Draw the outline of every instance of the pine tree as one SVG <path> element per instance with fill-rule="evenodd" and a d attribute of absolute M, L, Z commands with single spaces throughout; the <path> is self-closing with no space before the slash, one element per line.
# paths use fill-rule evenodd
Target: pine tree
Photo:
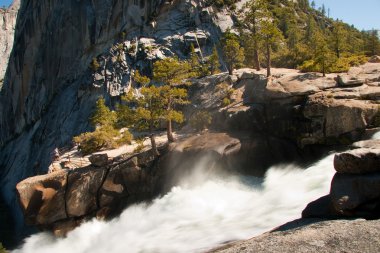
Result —
<path fill-rule="evenodd" d="M 108 126 L 112 126 L 115 124 L 116 120 L 116 116 L 105 104 L 105 99 L 102 97 L 98 99 L 96 103 L 96 107 L 92 117 L 91 118 L 91 122 L 93 126 L 98 127 Z"/>
<path fill-rule="evenodd" d="M 142 76 L 138 70 L 136 70 L 136 71 L 133 78 L 135 82 L 142 86 L 142 87 L 147 86 L 149 85 L 151 81 L 150 78 L 147 77 L 143 75 Z"/>
<path fill-rule="evenodd" d="M 219 56 L 217 50 L 216 46 L 214 46 L 213 51 L 213 52 L 209 58 L 208 60 L 210 71 L 211 74 L 213 75 L 219 72 L 220 64 Z"/>
<path fill-rule="evenodd" d="M 192 76 L 191 65 L 185 61 L 181 61 L 175 57 L 170 58 L 166 58 L 162 60 L 158 61 L 154 63 L 153 74 L 154 80 L 174 89 L 177 85 L 186 84 L 186 79 Z M 172 131 L 172 122 L 173 118 L 170 116 L 174 110 L 173 106 L 177 105 L 176 104 L 176 99 L 171 92 L 167 98 L 165 107 L 166 107 L 168 117 L 167 118 L 167 135 L 169 142 L 174 142 L 174 139 Z"/>
<path fill-rule="evenodd" d="M 276 24 L 273 23 L 273 18 L 270 17 L 268 11 L 268 17 L 261 22 L 261 35 L 263 39 L 266 51 L 267 66 L 267 77 L 271 76 L 271 58 L 272 46 L 274 45 L 283 39 L 281 31 L 277 28 Z"/>
<path fill-rule="evenodd" d="M 334 61 L 333 58 L 334 58 L 328 46 L 328 44 L 325 37 L 322 33 L 316 33 L 315 38 L 316 49 L 314 59 L 316 65 L 320 66 L 320 70 L 323 75 L 323 77 L 325 77 L 327 72 L 328 72 L 331 67 L 331 65 Z"/>
<path fill-rule="evenodd" d="M 237 65 L 243 63 L 245 57 L 244 56 L 244 50 L 240 45 L 237 36 L 228 31 L 225 32 L 222 42 L 223 44 L 224 61 L 226 62 L 229 73 L 231 76 L 233 73 L 233 71 L 236 66 Z"/>
<path fill-rule="evenodd" d="M 243 22 L 242 22 L 244 29 L 248 30 L 250 35 L 247 39 L 252 43 L 252 47 L 253 59 L 255 68 L 259 71 L 261 67 L 260 66 L 259 54 L 260 38 L 260 31 L 261 23 L 268 15 L 268 5 L 266 0 L 251 0 L 245 4 L 243 8 L 247 10 L 244 13 Z"/>
<path fill-rule="evenodd" d="M 337 57 L 338 58 L 342 57 L 341 56 L 342 51 L 344 51 L 347 47 L 347 42 L 346 44 L 347 36 L 347 32 L 344 28 L 343 24 L 340 22 L 334 22 L 333 27 L 332 39 L 333 45 L 334 50 Z"/>
<path fill-rule="evenodd" d="M 321 12 L 324 17 L 326 14 L 326 9 L 324 3 L 322 6 Z"/>
<path fill-rule="evenodd" d="M 159 155 L 154 132 L 159 125 L 161 121 L 165 119 L 165 100 L 163 94 L 163 88 L 161 87 L 149 86 L 151 87 L 143 87 L 141 90 L 141 96 L 135 100 L 137 107 L 134 113 L 133 119 L 133 127 L 140 131 L 144 131 L 148 130 L 150 134 L 150 137 L 153 154 L 157 157 Z"/>
<path fill-rule="evenodd" d="M 195 51 L 195 49 L 194 44 L 191 44 L 190 47 L 190 57 L 189 62 L 191 67 L 192 73 L 193 71 L 194 76 L 200 76 L 202 75 L 201 70 L 201 63 Z"/>
<path fill-rule="evenodd" d="M 314 0 L 311 2 L 311 6 L 314 10 L 316 8 L 316 4 Z"/>

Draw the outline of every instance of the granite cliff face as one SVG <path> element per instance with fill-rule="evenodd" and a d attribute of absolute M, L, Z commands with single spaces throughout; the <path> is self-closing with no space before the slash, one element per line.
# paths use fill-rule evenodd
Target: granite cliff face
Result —
<path fill-rule="evenodd" d="M 17 17 L 18 12 L 20 5 L 20 0 L 15 0 L 9 8 L 5 9 L 0 9 L 0 57 L 1 61 L 0 70 L 0 89 L 1 89 L 4 77 L 7 67 L 9 58 L 13 45 L 14 36 Z"/>
<path fill-rule="evenodd" d="M 203 6 L 203 1 L 196 2 L 187 0 L 167 1 L 160 0 L 78 1 L 48 1 L 26 0 L 21 3 L 15 35 L 15 42 L 0 98 L 0 172 L 1 192 L 8 206 L 15 214 L 18 229 L 22 227 L 21 214 L 15 192 L 15 186 L 20 180 L 35 175 L 46 173 L 51 160 L 50 154 L 55 147 L 62 147 L 71 141 L 72 137 L 88 129 L 88 119 L 98 97 L 102 95 L 109 102 L 129 85 L 130 69 L 139 65 L 140 58 L 133 55 L 126 55 L 121 62 L 116 62 L 112 48 L 119 43 L 131 44 L 142 38 L 149 38 L 162 48 L 165 55 L 178 54 L 194 39 L 194 32 L 199 31 L 207 45 L 212 46 L 212 40 L 217 40 L 219 29 L 217 25 L 218 18 L 213 13 L 213 9 Z M 101 79 L 97 79 L 97 74 L 89 67 L 95 57 L 102 63 Z M 112 69 L 117 64 L 124 73 L 118 77 Z"/>

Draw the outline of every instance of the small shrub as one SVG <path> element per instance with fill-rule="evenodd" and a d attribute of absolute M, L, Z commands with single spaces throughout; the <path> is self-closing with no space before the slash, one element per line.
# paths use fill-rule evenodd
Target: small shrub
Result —
<path fill-rule="evenodd" d="M 1 242 L 0 243 L 0 253 L 7 253 L 6 249 L 4 248 Z"/>
<path fill-rule="evenodd" d="M 225 83 L 222 83 L 216 86 L 216 92 L 217 92 L 221 93 L 223 97 L 222 102 L 222 106 L 225 107 L 231 104 L 231 100 L 232 96 L 235 91 L 236 90 L 232 88 L 231 89 L 229 85 Z"/>
<path fill-rule="evenodd" d="M 90 63 L 90 67 L 95 73 L 100 67 L 100 65 L 97 59 L 98 58 L 93 58 L 91 64 Z"/>
<path fill-rule="evenodd" d="M 198 111 L 192 116 L 189 123 L 190 123 L 190 126 L 198 131 L 204 130 L 210 126 L 212 121 L 212 117 L 210 113 L 207 111 Z"/>
<path fill-rule="evenodd" d="M 222 102 L 222 106 L 225 107 L 231 104 L 231 100 L 230 99 L 226 97 L 227 98 L 224 98 Z"/>
<path fill-rule="evenodd" d="M 127 130 L 123 130 L 125 131 L 121 133 L 121 135 L 120 139 L 117 140 L 117 143 L 119 146 L 127 144 L 131 144 L 133 137 L 131 133 Z"/>
<path fill-rule="evenodd" d="M 139 153 L 143 151 L 145 147 L 144 142 L 144 138 L 138 138 L 137 140 L 136 138 L 136 143 L 138 144 L 136 148 L 134 149 L 134 153 Z"/>
<path fill-rule="evenodd" d="M 97 152 L 103 149 L 111 149 L 119 147 L 118 139 L 120 135 L 119 131 L 109 126 L 105 126 L 103 127 L 97 128 L 94 132 L 90 132 L 84 133 L 78 136 L 73 138 L 74 143 L 78 144 L 78 148 L 82 153 L 83 155 L 87 155 L 92 153 Z"/>

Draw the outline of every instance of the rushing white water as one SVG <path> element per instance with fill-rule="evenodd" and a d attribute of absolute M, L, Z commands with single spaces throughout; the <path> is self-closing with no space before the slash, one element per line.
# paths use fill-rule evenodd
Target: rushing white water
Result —
<path fill-rule="evenodd" d="M 130 207 L 123 212 L 120 217 L 110 222 L 103 222 L 94 220 L 83 225 L 72 232 L 65 239 L 56 239 L 48 233 L 42 233 L 28 238 L 22 248 L 13 252 L 34 253 L 65 253 L 69 252 L 80 253 L 90 252 L 95 253 L 174 252 L 201 252 L 227 241 L 241 239 L 246 239 L 262 233 L 291 220 L 299 218 L 304 207 L 310 202 L 328 193 L 331 180 L 334 173 L 333 164 L 333 155 L 330 155 L 305 170 L 291 165 L 271 168 L 263 179 L 248 177 L 212 178 L 202 181 L 199 172 L 193 177 L 195 184 L 189 178 L 180 186 L 174 188 L 165 196 L 156 200 L 150 205 L 139 205 Z"/>
<path fill-rule="evenodd" d="M 372 136 L 372 139 L 376 139 L 376 140 L 380 139 L 380 131 L 376 133 Z"/>

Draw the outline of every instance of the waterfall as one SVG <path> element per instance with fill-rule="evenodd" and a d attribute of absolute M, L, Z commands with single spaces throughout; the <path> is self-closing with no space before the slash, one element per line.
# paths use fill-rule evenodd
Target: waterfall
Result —
<path fill-rule="evenodd" d="M 151 204 L 141 204 L 129 207 L 117 218 L 109 222 L 93 220 L 82 225 L 72 232 L 65 238 L 58 239 L 47 233 L 41 233 L 28 238 L 20 249 L 13 251 L 19 253 L 66 253 L 70 252 L 79 253 L 103 253 L 166 252 L 201 252 L 232 240 L 247 239 L 272 229 L 289 221 L 299 218 L 302 211 L 308 203 L 328 193 L 332 177 L 334 173 L 333 164 L 333 153 L 307 168 L 301 168 L 294 165 L 286 165 L 273 167 L 268 170 L 265 177 L 261 179 L 253 177 L 239 176 L 208 176 L 204 180 L 200 180 L 202 168 L 197 168 L 194 176 L 186 178 L 184 182 L 175 187 L 166 195 L 156 199 Z"/>

